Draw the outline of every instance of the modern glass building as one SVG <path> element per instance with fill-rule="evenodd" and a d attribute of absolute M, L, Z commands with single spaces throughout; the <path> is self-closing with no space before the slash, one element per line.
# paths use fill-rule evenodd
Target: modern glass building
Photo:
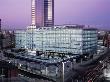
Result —
<path fill-rule="evenodd" d="M 45 27 L 43 26 L 47 27 L 50 26 L 54 26 L 54 0 L 32 0 L 32 9 L 31 7 L 32 13 L 32 25 L 36 25 L 38 27 Z"/>
<path fill-rule="evenodd" d="M 17 31 L 15 32 L 16 38 L 16 47 L 19 48 L 26 48 L 30 50 L 34 50 L 46 52 L 47 51 L 59 52 L 76 54 L 87 54 L 96 53 L 97 51 L 97 29 L 91 28 L 84 28 L 81 26 L 76 26 L 73 25 L 69 26 L 55 26 L 54 28 L 50 27 L 46 28 L 48 27 L 43 27 L 36 29 L 36 26 L 29 26 L 27 30 L 25 31 L 21 30 L 23 31 Z"/>

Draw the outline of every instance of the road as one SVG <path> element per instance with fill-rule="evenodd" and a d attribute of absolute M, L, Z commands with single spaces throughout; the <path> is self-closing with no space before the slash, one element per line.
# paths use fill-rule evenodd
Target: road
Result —
<path fill-rule="evenodd" d="M 89 79 L 90 78 L 95 75 L 97 74 L 91 73 L 96 70 L 94 69 L 99 69 L 101 65 L 102 67 L 102 64 L 98 61 L 102 61 L 106 60 L 106 57 L 110 54 L 110 50 L 105 54 L 100 55 L 93 57 L 95 58 L 90 60 L 77 64 L 75 64 L 73 68 L 70 72 L 65 75 L 70 77 L 68 78 L 72 78 L 70 79 L 74 80 L 74 81 L 75 82 L 75 80 L 81 80 L 85 79 L 82 77 L 85 77 L 87 74 Z M 9 58 L 9 60 L 5 57 L 4 57 L 2 53 L 0 54 L 2 54 L 0 58 L 3 60 L 7 61 L 8 62 L 13 63 L 17 65 L 16 63 L 17 63 L 18 61 L 19 65 L 26 64 L 27 66 L 26 62 L 22 61 L 21 62 L 18 58 L 18 60 L 13 60 L 12 62 Z M 31 64 L 32 68 L 34 66 L 34 67 L 38 67 L 36 66 L 32 65 L 34 64 Z M 69 81 L 67 80 L 67 82 L 71 82 Z"/>
<path fill-rule="evenodd" d="M 97 76 L 98 74 L 97 75 L 96 70 L 101 71 L 101 70 L 103 67 L 103 63 L 107 61 L 109 56 L 110 56 L 109 53 L 110 55 L 110 48 L 106 53 L 99 56 L 96 56 L 95 58 L 88 61 L 81 63 L 83 64 L 79 64 L 75 66 L 74 65 L 73 71 L 74 72 L 70 74 L 72 74 L 71 81 L 75 82 L 78 82 L 78 80 L 82 82 L 86 82 L 84 77 L 86 77 L 86 80 L 88 78 L 92 78 L 93 77 L 95 80 L 96 77 L 94 77 L 93 76 Z M 102 63 L 98 61 L 100 61 L 104 62 Z M 70 81 L 66 81 L 69 82 L 70 82 Z"/>

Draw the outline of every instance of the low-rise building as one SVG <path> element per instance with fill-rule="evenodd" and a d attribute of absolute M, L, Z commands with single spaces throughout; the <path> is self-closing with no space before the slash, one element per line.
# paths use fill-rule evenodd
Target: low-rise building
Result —
<path fill-rule="evenodd" d="M 55 26 L 54 28 L 50 27 L 47 28 L 47 27 L 36 28 L 36 26 L 30 26 L 26 29 L 28 30 L 18 30 L 15 32 L 16 40 L 16 48 L 26 48 L 30 50 L 42 51 L 44 52 L 49 51 L 58 52 L 69 53 L 81 55 L 84 54 L 93 54 L 97 52 L 97 29 L 91 28 L 84 28 L 84 26 L 80 25 L 68 25 L 66 26 Z"/>
<path fill-rule="evenodd" d="M 15 47 L 15 40 L 14 31 L 4 30 L 2 30 L 1 33 L 1 49 L 7 48 L 11 48 Z"/>

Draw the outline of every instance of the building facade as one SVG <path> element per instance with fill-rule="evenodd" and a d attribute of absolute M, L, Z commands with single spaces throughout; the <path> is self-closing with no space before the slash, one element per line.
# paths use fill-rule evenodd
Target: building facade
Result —
<path fill-rule="evenodd" d="M 16 40 L 16 47 L 19 48 L 26 48 L 31 50 L 44 51 L 42 52 L 48 51 L 59 52 L 68 53 L 79 54 L 83 54 L 96 53 L 97 51 L 97 30 L 92 28 L 76 28 L 76 26 L 58 26 L 57 28 L 57 26 L 53 28 L 51 27 L 44 27 L 36 29 L 36 27 L 31 26 L 25 31 L 17 31 L 15 32 Z"/>
<path fill-rule="evenodd" d="M 54 0 L 32 0 L 32 6 L 31 11 L 32 9 L 32 25 L 34 25 L 38 27 L 45 27 L 43 26 L 47 27 L 50 26 L 54 26 Z"/>
<path fill-rule="evenodd" d="M 14 31 L 12 30 L 2 30 L 0 33 L 0 49 L 10 48 L 14 48 L 15 46 L 15 38 Z"/>
<path fill-rule="evenodd" d="M 0 50 L 2 47 L 2 37 L 1 26 L 1 18 L 0 20 Z"/>
<path fill-rule="evenodd" d="M 1 30 L 1 18 L 0 20 L 0 32 Z"/>

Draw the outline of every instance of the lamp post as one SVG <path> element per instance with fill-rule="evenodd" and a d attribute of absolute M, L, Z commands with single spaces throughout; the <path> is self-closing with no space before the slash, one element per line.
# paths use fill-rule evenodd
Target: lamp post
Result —
<path fill-rule="evenodd" d="M 65 64 L 66 63 L 62 62 L 62 79 L 63 81 L 61 82 L 64 82 L 65 70 Z"/>

